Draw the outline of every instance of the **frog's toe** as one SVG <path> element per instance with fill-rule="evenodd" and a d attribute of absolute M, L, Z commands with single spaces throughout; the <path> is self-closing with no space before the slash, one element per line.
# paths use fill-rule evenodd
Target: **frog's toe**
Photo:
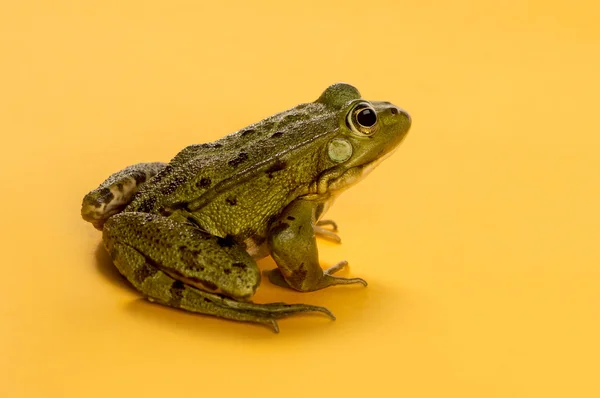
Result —
<path fill-rule="evenodd" d="M 335 243 L 341 243 L 341 239 L 338 234 L 330 230 L 317 225 L 316 224 L 313 228 L 316 235 L 322 238 L 326 239 Z"/>
<path fill-rule="evenodd" d="M 348 266 L 348 261 L 344 260 L 342 260 L 335 265 L 325 270 L 324 273 L 327 275 L 332 275 Z"/>
<path fill-rule="evenodd" d="M 276 321 L 277 320 L 271 319 L 271 325 L 273 329 L 273 330 L 275 333 L 279 333 L 279 327 Z"/>
<path fill-rule="evenodd" d="M 326 219 L 328 220 L 321 220 L 316 222 L 316 226 L 320 227 L 329 226 L 331 227 L 331 231 L 333 232 L 337 232 L 338 230 L 338 226 L 336 222 L 332 220 Z"/>
<path fill-rule="evenodd" d="M 262 316 L 268 316 L 277 319 L 286 317 L 297 313 L 320 312 L 325 314 L 333 320 L 336 319 L 332 312 L 327 308 L 319 306 L 304 304 L 288 304 L 279 302 L 275 303 L 258 304 L 245 302 L 239 302 L 235 300 L 223 298 L 223 304 L 230 308 L 252 313 L 256 313 Z"/>
<path fill-rule="evenodd" d="M 326 239 L 335 243 L 341 243 L 341 239 L 337 233 L 338 229 L 338 226 L 336 222 L 332 220 L 321 220 L 317 221 L 313 227 L 315 234 L 320 237 Z"/>
<path fill-rule="evenodd" d="M 368 284 L 364 279 L 360 278 L 349 278 L 333 276 L 326 274 L 324 285 L 325 287 L 329 286 L 340 285 L 357 284 L 361 284 L 366 287 Z"/>
<path fill-rule="evenodd" d="M 329 268 L 324 271 L 324 278 L 328 286 L 334 285 L 347 284 L 361 284 L 366 287 L 368 284 L 364 279 L 360 278 L 347 278 L 332 276 L 337 272 L 347 267 L 349 263 L 345 260 L 339 262 L 335 265 Z"/>

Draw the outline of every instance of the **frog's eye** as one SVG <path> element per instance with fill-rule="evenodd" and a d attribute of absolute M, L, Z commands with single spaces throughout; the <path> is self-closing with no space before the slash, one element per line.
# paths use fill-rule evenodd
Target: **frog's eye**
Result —
<path fill-rule="evenodd" d="M 347 123 L 351 130 L 356 133 L 362 135 L 370 135 L 375 132 L 374 128 L 377 122 L 377 114 L 374 108 L 367 104 L 363 103 L 358 105 L 348 114 L 347 119 Z"/>

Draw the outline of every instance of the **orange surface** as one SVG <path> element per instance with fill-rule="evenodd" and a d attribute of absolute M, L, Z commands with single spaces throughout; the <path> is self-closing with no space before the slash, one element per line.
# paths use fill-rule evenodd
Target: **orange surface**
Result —
<path fill-rule="evenodd" d="M 599 111 L 600 32 L 598 3 L 589 1 L 344 1 L 258 2 L 132 1 L 75 2 L 58 0 L 5 2 L 0 8 L 1 243 L 3 284 L 0 290 L 0 397 L 96 397 L 257 396 L 540 397 L 599 397 L 600 364 L 600 124 Z M 340 287 L 309 294 L 289 292 L 264 282 L 255 300 L 304 302 L 328 306 L 339 318 L 335 323 L 321 316 L 299 316 L 281 321 L 279 336 L 266 328 L 193 315 L 146 303 L 117 276 L 100 244 L 101 234 L 79 218 L 81 198 L 110 173 L 134 162 L 168 160 L 185 145 L 213 140 L 297 103 L 315 99 L 326 86 L 339 80 L 355 84 L 366 98 L 388 100 L 410 111 L 414 126 L 402 147 L 366 180 L 343 195 L 328 214 L 340 223 L 343 245 L 319 244 L 324 266 L 348 258 L 351 275 L 365 277 L 370 287 Z M 273 267 L 268 259 L 260 267 Z"/>

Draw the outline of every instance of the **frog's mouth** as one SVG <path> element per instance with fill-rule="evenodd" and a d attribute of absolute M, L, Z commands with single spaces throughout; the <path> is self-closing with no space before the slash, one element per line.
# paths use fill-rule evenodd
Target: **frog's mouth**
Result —
<path fill-rule="evenodd" d="M 351 167 L 338 177 L 330 181 L 328 186 L 328 190 L 337 193 L 343 191 L 363 180 L 368 175 L 382 162 L 394 153 L 398 149 L 398 145 L 393 149 L 372 161 L 364 164 Z"/>
<path fill-rule="evenodd" d="M 399 146 L 396 146 L 390 151 L 375 159 L 375 160 L 358 167 L 361 167 L 362 173 L 361 177 L 363 178 L 367 176 L 369 174 L 381 163 L 395 152 L 398 150 Z"/>

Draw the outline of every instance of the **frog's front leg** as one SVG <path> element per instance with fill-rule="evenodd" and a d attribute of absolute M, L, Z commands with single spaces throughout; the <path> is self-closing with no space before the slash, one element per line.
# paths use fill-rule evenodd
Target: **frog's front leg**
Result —
<path fill-rule="evenodd" d="M 111 217 L 104 226 L 103 233 L 104 243 L 118 269 L 135 287 L 152 301 L 173 307 L 234 320 L 267 324 L 279 331 L 275 320 L 295 313 L 318 311 L 334 317 L 326 308 L 301 304 L 290 305 L 281 303 L 265 304 L 255 304 L 248 301 L 260 284 L 260 272 L 256 264 L 249 254 L 232 240 L 211 235 L 191 224 L 152 214 L 132 212 L 124 212 Z"/>
<path fill-rule="evenodd" d="M 314 224 L 313 228 L 316 235 L 331 241 L 335 243 L 341 243 L 341 239 L 337 233 L 338 229 L 337 223 L 332 220 L 319 220 Z M 330 229 L 324 227 L 326 226 L 330 227 Z"/>
<path fill-rule="evenodd" d="M 324 271 L 320 266 L 318 259 L 318 252 L 315 235 L 315 211 L 320 203 L 299 199 L 290 204 L 273 224 L 270 229 L 269 236 L 269 246 L 273 257 L 278 265 L 278 269 L 271 270 L 266 273 L 272 283 L 302 291 L 312 291 L 321 289 L 332 285 L 361 283 L 366 286 L 367 282 L 360 278 L 345 278 L 332 275 L 347 265 L 345 260 Z"/>

